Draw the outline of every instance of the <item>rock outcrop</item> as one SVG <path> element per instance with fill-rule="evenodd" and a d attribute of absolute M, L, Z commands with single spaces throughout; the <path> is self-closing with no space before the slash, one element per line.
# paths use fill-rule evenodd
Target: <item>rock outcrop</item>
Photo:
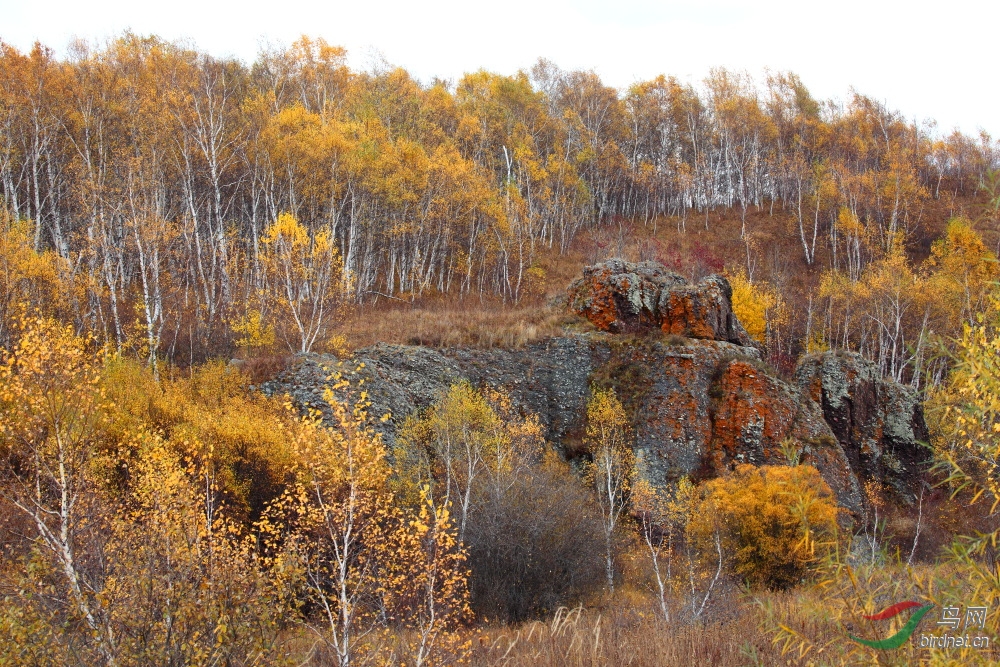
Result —
<path fill-rule="evenodd" d="M 916 491 L 923 465 L 929 457 L 927 450 L 919 443 L 927 443 L 929 436 L 921 405 L 915 390 L 882 378 L 877 365 L 856 353 L 842 351 L 808 355 L 800 359 L 795 376 L 796 383 L 812 400 L 821 405 L 825 419 L 844 451 L 856 476 L 863 481 L 875 480 L 887 485 L 905 498 L 911 497 Z"/>
<path fill-rule="evenodd" d="M 802 463 L 815 466 L 837 495 L 841 504 L 853 510 L 860 509 L 861 489 L 845 454 L 835 438 L 818 404 L 796 388 L 771 375 L 759 365 L 736 359 L 728 362 L 720 369 L 719 376 L 712 388 L 715 404 L 712 413 L 712 439 L 713 471 L 720 474 L 733 463 L 770 464 L 788 464 L 790 455 Z"/>
<path fill-rule="evenodd" d="M 301 355 L 292 367 L 261 387 L 267 393 L 289 393 L 297 404 L 330 413 L 321 396 L 328 374 L 337 367 L 357 387 L 363 381 L 373 416 L 391 415 L 385 423 L 374 420 L 390 447 L 405 417 L 428 407 L 458 381 L 504 389 L 518 409 L 538 415 L 549 441 L 569 459 L 587 455 L 584 441 L 586 402 L 593 385 L 613 387 L 633 420 L 636 436 L 635 448 L 639 469 L 652 485 L 668 484 L 685 475 L 698 479 L 717 476 L 738 463 L 766 464 L 785 463 L 791 452 L 820 471 L 843 507 L 855 512 L 862 508 L 861 480 L 880 479 L 903 492 L 910 488 L 922 461 L 918 441 L 927 437 L 916 393 L 879 377 L 875 365 L 852 354 L 815 355 L 804 358 L 791 385 L 769 371 L 732 312 L 730 287 L 723 278 L 711 277 L 694 286 L 654 263 L 631 264 L 614 260 L 586 269 L 584 278 L 573 285 L 570 306 L 593 321 L 602 332 L 559 336 L 518 349 L 433 348 L 380 344 L 357 351 L 353 358 L 341 362 L 329 355 Z M 655 327 L 672 336 L 624 336 L 607 333 Z"/>
<path fill-rule="evenodd" d="M 340 372 L 355 387 L 363 386 L 371 404 L 367 412 L 375 418 L 389 413 L 390 419 L 383 423 L 376 420 L 374 425 L 390 447 L 395 443 L 395 431 L 409 414 L 426 409 L 455 383 L 464 380 L 477 387 L 490 386 L 504 389 L 521 411 L 537 414 L 546 430 L 548 439 L 559 447 L 573 440 L 585 409 L 591 375 L 604 357 L 586 337 L 569 336 L 550 339 L 521 349 L 475 349 L 455 348 L 435 349 L 419 346 L 380 344 L 358 350 L 352 358 L 342 361 L 331 355 L 310 354 L 298 355 L 290 368 L 260 387 L 265 394 L 290 394 L 294 403 L 304 409 L 314 409 L 331 419 L 333 413 L 323 399 L 323 389 L 331 372 Z"/>
<path fill-rule="evenodd" d="M 570 308 L 590 321 L 600 330 L 615 333 L 628 333 L 655 327 L 666 333 L 691 338 L 725 341 L 745 346 L 754 346 L 753 342 L 732 311 L 730 285 L 723 276 L 712 275 L 693 285 L 677 274 L 654 262 L 629 263 L 617 258 L 584 268 L 583 276 L 569 287 Z"/>
<path fill-rule="evenodd" d="M 758 350 L 725 342 L 689 339 L 680 344 L 649 340 L 634 340 L 606 334 L 560 336 L 516 350 L 441 349 L 380 344 L 358 351 L 352 359 L 341 362 L 329 355 L 299 355 L 292 367 L 261 387 L 267 394 L 289 393 L 296 404 L 330 414 L 321 396 L 328 373 L 337 368 L 356 386 L 363 378 L 372 416 L 391 415 L 387 422 L 373 421 L 391 448 L 397 430 L 408 415 L 427 408 L 454 383 L 464 379 L 476 386 L 503 387 L 520 411 L 538 414 L 549 441 L 571 459 L 586 454 L 584 443 L 586 403 L 592 384 L 615 387 L 633 421 L 636 435 L 635 450 L 643 474 L 652 484 L 663 485 L 683 477 L 706 478 L 718 475 L 736 463 L 784 463 L 781 442 L 788 437 L 802 442 L 804 460 L 817 465 L 845 508 L 860 509 L 858 484 L 818 405 L 800 395 L 798 389 L 761 371 Z"/>

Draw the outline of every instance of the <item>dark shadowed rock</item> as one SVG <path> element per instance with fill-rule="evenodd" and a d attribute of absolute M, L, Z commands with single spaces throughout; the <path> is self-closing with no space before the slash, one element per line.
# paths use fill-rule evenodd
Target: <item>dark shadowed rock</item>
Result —
<path fill-rule="evenodd" d="M 629 263 L 616 258 L 584 268 L 583 276 L 569 287 L 569 302 L 571 310 L 585 317 L 601 330 L 613 333 L 632 332 L 656 327 L 666 333 L 692 338 L 723 341 L 748 346 L 755 345 L 732 311 L 732 292 L 728 281 L 722 276 L 712 275 L 693 285 L 656 262 Z"/>
<path fill-rule="evenodd" d="M 883 481 L 906 499 L 915 493 L 928 453 L 920 443 L 927 442 L 929 436 L 918 395 L 913 389 L 882 378 L 877 365 L 856 353 L 848 352 L 826 353 L 809 355 L 800 360 L 795 377 L 798 386 L 821 406 L 825 417 L 859 479 Z"/>

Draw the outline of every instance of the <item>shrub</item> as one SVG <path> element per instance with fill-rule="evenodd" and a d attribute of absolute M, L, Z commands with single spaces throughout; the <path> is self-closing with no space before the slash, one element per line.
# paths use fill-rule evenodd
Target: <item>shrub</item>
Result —
<path fill-rule="evenodd" d="M 591 494 L 572 471 L 554 452 L 548 452 L 541 464 L 518 476 L 503 495 L 486 497 L 468 534 L 472 603 L 477 615 L 491 619 L 517 622 L 551 613 L 561 605 L 572 605 L 589 593 L 598 590 L 604 581 L 603 538 L 599 515 Z"/>
<path fill-rule="evenodd" d="M 459 542 L 468 549 L 472 606 L 478 616 L 515 622 L 554 611 L 559 605 L 574 601 L 598 586 L 602 577 L 601 556 L 603 544 L 599 507 L 594 503 L 594 495 L 544 441 L 537 416 L 520 414 L 506 394 L 488 389 L 482 392 L 464 382 L 456 384 L 422 415 L 409 418 L 400 431 L 394 453 L 396 498 L 405 505 L 414 503 L 415 489 L 427 489 L 436 494 L 438 504 L 449 506 L 455 516 Z"/>
<path fill-rule="evenodd" d="M 729 476 L 709 481 L 704 485 L 700 504 L 688 528 L 689 538 L 709 548 L 717 531 L 721 538 L 722 547 L 732 572 L 754 587 L 784 589 L 798 583 L 817 559 L 833 542 L 837 529 L 837 507 L 832 491 L 813 466 L 764 466 L 759 468 L 742 464 Z"/>
<path fill-rule="evenodd" d="M 138 454 L 132 433 L 149 432 L 161 436 L 173 452 L 182 458 L 196 463 L 203 479 L 214 488 L 215 502 L 226 505 L 229 517 L 247 527 L 259 518 L 264 507 L 283 492 L 290 479 L 294 460 L 284 428 L 292 419 L 290 413 L 281 407 L 281 402 L 248 389 L 249 378 L 234 367 L 218 362 L 211 362 L 192 369 L 187 373 L 157 380 L 150 371 L 132 360 L 114 359 L 103 365 L 101 386 L 109 398 L 106 440 L 122 445 L 110 448 L 118 468 L 124 470 L 134 468 Z"/>

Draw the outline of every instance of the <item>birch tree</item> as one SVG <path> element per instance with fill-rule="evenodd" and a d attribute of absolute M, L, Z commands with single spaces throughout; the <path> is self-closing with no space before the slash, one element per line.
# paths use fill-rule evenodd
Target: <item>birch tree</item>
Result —
<path fill-rule="evenodd" d="M 613 594 L 615 577 L 614 562 L 614 542 L 615 534 L 623 517 L 629 508 L 635 457 L 633 450 L 633 434 L 623 407 L 613 389 L 598 389 L 593 392 L 587 407 L 587 440 L 593 459 L 587 466 L 586 475 L 593 485 L 601 512 L 605 541 L 605 571 L 608 588 Z"/>
<path fill-rule="evenodd" d="M 102 518 L 96 507 L 93 463 L 102 420 L 103 393 L 99 386 L 99 368 L 95 365 L 86 341 L 75 336 L 70 328 L 40 317 L 24 317 L 20 323 L 20 338 L 15 347 L 0 358 L 0 435 L 6 464 L 5 477 L 0 488 L 5 500 L 29 520 L 42 550 L 58 572 L 59 584 L 56 594 L 86 626 L 104 663 L 118 665 L 118 641 L 104 600 L 99 594 L 101 584 L 79 550 L 89 532 L 100 529 Z"/>
<path fill-rule="evenodd" d="M 340 256 L 328 230 L 320 230 L 311 234 L 290 213 L 282 213 L 266 231 L 263 240 L 264 249 L 263 262 L 267 268 L 270 300 L 281 335 L 291 351 L 308 353 L 323 334 L 327 332 L 343 294 Z"/>

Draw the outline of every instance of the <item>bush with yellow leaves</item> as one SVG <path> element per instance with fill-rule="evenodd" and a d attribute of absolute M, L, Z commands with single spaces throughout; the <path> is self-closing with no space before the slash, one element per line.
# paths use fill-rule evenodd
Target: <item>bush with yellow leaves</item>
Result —
<path fill-rule="evenodd" d="M 349 384 L 334 373 L 334 383 L 324 392 L 334 418 L 333 428 L 326 428 L 313 413 L 289 431 L 296 458 L 295 481 L 260 523 L 272 537 L 269 550 L 290 552 L 300 568 L 309 606 L 316 610 L 303 620 L 321 642 L 321 654 L 337 665 L 351 665 L 360 660 L 384 664 L 461 664 L 469 647 L 454 631 L 470 617 L 464 550 L 458 540 L 449 502 L 434 497 L 428 486 L 420 489 L 416 508 L 398 500 L 384 443 L 368 422 L 366 394 L 362 389 L 352 410 L 334 398 L 335 393 L 347 390 Z"/>
<path fill-rule="evenodd" d="M 329 429 L 314 418 L 292 419 L 275 401 L 247 396 L 244 378 L 222 365 L 207 365 L 183 379 L 159 379 L 132 364 L 102 356 L 68 327 L 38 316 L 18 322 L 19 342 L 0 357 L 0 467 L 0 533 L 7 552 L 0 561 L 0 630 L 15 643 L 0 640 L 0 664 L 203 665 L 284 664 L 290 653 L 285 640 L 308 627 L 321 639 L 316 657 L 342 666 L 366 660 L 386 664 L 462 664 L 470 646 L 456 631 L 470 615 L 464 549 L 459 545 L 449 503 L 437 502 L 425 487 L 414 504 L 396 502 L 384 445 L 366 422 L 364 395 L 352 412 L 328 395 L 337 422 Z"/>
<path fill-rule="evenodd" d="M 779 589 L 787 588 L 800 582 L 820 556 L 834 544 L 837 533 L 837 507 L 834 494 L 813 466 L 762 466 L 740 465 L 731 475 L 706 482 L 701 489 L 701 498 L 688 525 L 688 538 L 702 545 L 702 551 L 710 551 L 715 534 L 721 535 L 721 546 L 732 572 L 752 586 Z"/>
<path fill-rule="evenodd" d="M 779 292 L 771 285 L 764 283 L 752 283 L 744 270 L 740 270 L 727 276 L 732 289 L 732 304 L 734 313 L 751 337 L 758 342 L 766 344 L 774 329 L 786 323 L 788 319 L 787 309 Z"/>
<path fill-rule="evenodd" d="M 294 609 L 287 580 L 256 554 L 256 541 L 216 504 L 217 490 L 196 458 L 184 458 L 146 425 L 135 423 L 118 432 L 107 425 L 114 408 L 101 380 L 101 358 L 69 328 L 44 318 L 30 317 L 19 322 L 20 340 L 0 361 L 0 450 L 5 458 L 0 483 L 0 507 L 23 518 L 21 529 L 3 536 L 11 541 L 11 557 L 0 560 L 0 589 L 6 593 L 0 614 L 0 628 L 17 643 L 0 642 L 0 664 L 72 664 L 133 665 L 159 664 L 243 664 L 262 659 L 279 665 L 278 633 Z M 121 447 L 109 447 L 108 438 L 120 438 Z M 118 478 L 110 474 L 123 467 L 127 471 Z"/>

